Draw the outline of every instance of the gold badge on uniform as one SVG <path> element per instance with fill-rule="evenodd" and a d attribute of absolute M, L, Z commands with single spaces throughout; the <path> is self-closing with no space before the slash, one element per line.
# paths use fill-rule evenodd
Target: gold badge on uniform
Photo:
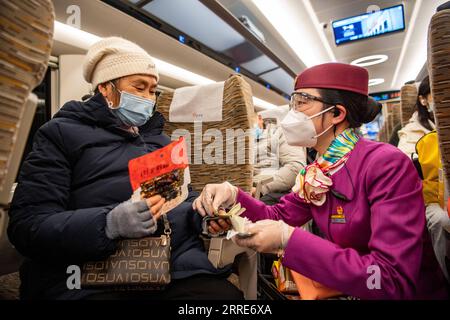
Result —
<path fill-rule="evenodd" d="M 343 210 L 342 206 L 337 206 L 336 213 L 331 215 L 331 223 L 336 223 L 341 224 L 346 223 L 345 215 Z"/>

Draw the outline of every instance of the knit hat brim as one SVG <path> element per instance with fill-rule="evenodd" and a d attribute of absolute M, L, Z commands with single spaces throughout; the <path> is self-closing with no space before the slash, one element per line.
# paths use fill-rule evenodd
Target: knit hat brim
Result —
<path fill-rule="evenodd" d="M 143 74 L 153 76 L 159 81 L 159 75 L 153 62 L 139 54 L 133 54 L 128 53 L 124 54 L 117 54 L 105 57 L 98 63 L 92 74 L 93 75 L 91 83 L 94 88 L 99 84 L 104 83 L 108 81 L 126 76 L 137 74 Z"/>
<path fill-rule="evenodd" d="M 143 74 L 153 76 L 159 81 L 159 75 L 152 57 L 143 49 L 135 43 L 119 37 L 109 37 L 101 40 L 91 46 L 86 56 L 83 68 L 83 75 L 86 81 L 91 84 L 94 90 L 100 84 L 108 81 L 127 76 L 137 74 Z"/>

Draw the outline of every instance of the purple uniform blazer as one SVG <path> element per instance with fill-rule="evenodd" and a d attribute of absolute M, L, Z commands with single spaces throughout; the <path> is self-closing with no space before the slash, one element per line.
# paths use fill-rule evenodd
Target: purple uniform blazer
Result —
<path fill-rule="evenodd" d="M 410 159 L 399 150 L 391 145 L 360 139 L 353 150 L 344 167 L 332 176 L 333 184 L 332 189 L 345 196 L 347 201 L 337 198 L 328 191 L 326 202 L 320 207 L 307 204 L 294 193 L 284 196 L 279 204 L 270 207 L 239 190 L 237 200 L 247 210 L 243 215 L 253 221 L 265 219 L 282 220 L 295 227 L 300 227 L 312 218 L 325 235 L 325 239 L 298 228 L 296 228 L 286 247 L 283 261 L 284 265 L 318 282 L 347 294 L 364 299 L 447 299 L 447 293 L 444 278 L 434 254 L 426 227 L 425 211 L 421 181 Z M 338 219 L 330 217 L 338 213 L 338 207 L 344 218 Z M 379 289 L 376 279 L 379 275 Z"/>

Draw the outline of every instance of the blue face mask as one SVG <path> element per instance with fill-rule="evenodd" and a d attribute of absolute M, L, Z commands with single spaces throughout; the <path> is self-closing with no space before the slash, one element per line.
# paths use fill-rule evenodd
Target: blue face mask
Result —
<path fill-rule="evenodd" d="M 114 113 L 121 121 L 125 125 L 130 127 L 134 126 L 139 127 L 143 125 L 150 119 L 154 112 L 155 101 L 147 99 L 119 90 L 111 83 L 116 90 L 120 93 L 120 100 L 118 108 L 110 108 Z"/>

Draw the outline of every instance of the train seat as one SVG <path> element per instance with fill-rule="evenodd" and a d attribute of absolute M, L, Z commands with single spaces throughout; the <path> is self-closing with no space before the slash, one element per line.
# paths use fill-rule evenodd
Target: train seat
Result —
<path fill-rule="evenodd" d="M 18 287 L 20 283 L 17 271 L 22 259 L 10 243 L 7 237 L 6 230 L 8 222 L 7 210 L 11 197 L 11 191 L 18 169 L 37 105 L 37 97 L 30 92 L 42 81 L 47 68 L 53 41 L 54 20 L 55 16 L 52 1 L 48 0 L 0 0 L 2 11 L 3 20 L 0 32 L 0 55 L 2 62 L 0 66 L 0 139 L 1 143 L 0 156 L 2 160 L 0 166 L 0 299 L 18 299 Z"/>
<path fill-rule="evenodd" d="M 450 68 L 450 9 L 445 9 L 434 14 L 431 20 L 428 32 L 428 68 L 430 76 L 430 84 L 435 106 L 435 112 L 436 126 L 441 154 L 441 158 L 443 169 L 444 191 L 443 189 L 445 205 L 444 206 L 449 212 L 448 201 L 449 194 L 448 190 L 450 183 Z M 445 260 L 447 272 L 450 274 L 450 233 L 446 232 L 447 248 Z"/>
<path fill-rule="evenodd" d="M 406 84 L 401 87 L 400 94 L 400 104 L 401 124 L 403 128 L 408 122 L 415 110 L 415 106 L 417 98 L 417 88 L 415 84 Z"/>
<path fill-rule="evenodd" d="M 232 75 L 224 83 L 177 89 L 175 92 L 163 92 L 158 99 L 158 111 L 162 113 L 166 120 L 165 132 L 174 140 L 181 136 L 185 136 L 190 152 L 190 160 L 191 185 L 194 190 L 200 192 L 206 184 L 227 181 L 239 187 L 245 191 L 250 192 L 253 185 L 253 151 L 252 120 L 255 116 L 250 85 L 240 75 Z M 220 267 L 230 263 L 237 257 L 240 287 L 247 299 L 256 299 L 256 255 L 253 251 L 239 247 L 224 237 L 210 238 L 208 256 L 213 265 Z M 197 99 L 207 99 L 209 103 L 216 103 L 219 110 L 204 121 L 202 103 L 193 106 L 189 104 L 196 104 Z M 188 113 L 181 122 L 176 116 L 179 106 L 177 101 L 181 101 L 187 105 Z M 219 90 L 223 90 L 223 94 L 212 93 L 208 90 L 215 86 Z M 209 96 L 216 96 L 220 101 L 210 102 Z M 203 96 L 204 89 L 209 92 L 208 98 Z"/>

